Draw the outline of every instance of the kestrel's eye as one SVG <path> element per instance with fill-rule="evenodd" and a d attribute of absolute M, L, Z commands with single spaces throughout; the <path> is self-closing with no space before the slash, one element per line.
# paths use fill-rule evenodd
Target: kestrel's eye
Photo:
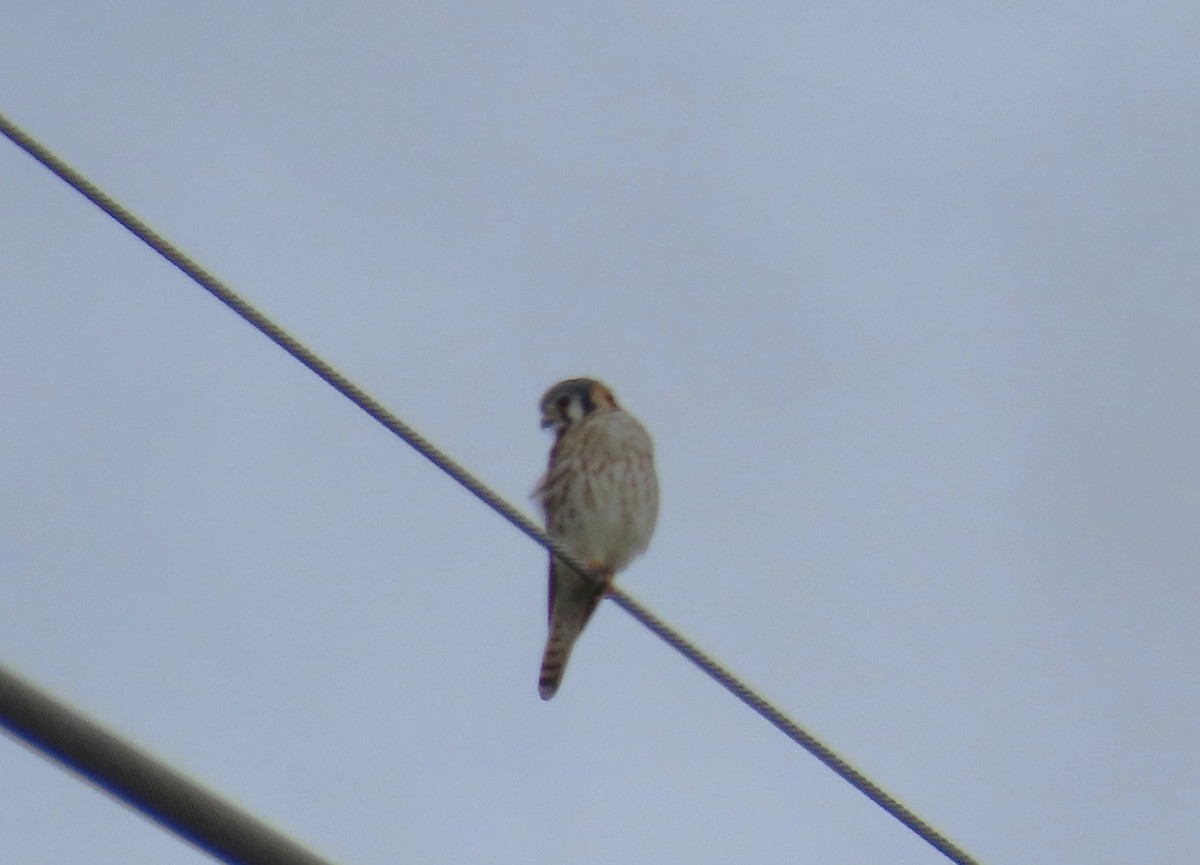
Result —
<path fill-rule="evenodd" d="M 568 412 L 568 408 L 570 404 L 570 397 L 565 395 L 558 398 L 556 402 L 556 406 L 562 415 L 566 416 Z"/>

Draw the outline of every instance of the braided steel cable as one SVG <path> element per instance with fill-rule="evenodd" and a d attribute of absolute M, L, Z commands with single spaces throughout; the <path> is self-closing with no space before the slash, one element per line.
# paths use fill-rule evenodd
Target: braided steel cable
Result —
<path fill-rule="evenodd" d="M 631 615 L 758 714 L 953 862 L 963 865 L 979 865 L 977 860 L 809 732 L 803 728 L 673 628 L 628 595 L 614 586 L 608 591 L 611 598 Z"/>

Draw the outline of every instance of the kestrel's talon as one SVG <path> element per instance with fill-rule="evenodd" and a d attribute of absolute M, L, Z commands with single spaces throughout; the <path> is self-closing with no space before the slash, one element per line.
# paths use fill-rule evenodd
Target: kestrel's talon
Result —
<path fill-rule="evenodd" d="M 589 560 L 584 563 L 589 572 L 589 576 L 603 584 L 605 593 L 607 593 L 611 588 L 614 577 L 613 571 L 605 566 L 602 562 Z"/>
<path fill-rule="evenodd" d="M 547 533 L 582 561 L 602 583 L 550 558 L 549 603 L 549 630 L 538 689 L 543 699 L 550 699 L 558 689 L 571 649 L 602 597 L 611 589 L 614 575 L 645 550 L 655 527 L 658 505 L 658 487 L 653 462 L 653 444 L 639 421 L 620 409 L 607 386 L 590 379 L 570 379 L 553 386 L 541 399 L 542 426 L 556 430 L 547 472 L 535 491 L 545 513 Z"/>

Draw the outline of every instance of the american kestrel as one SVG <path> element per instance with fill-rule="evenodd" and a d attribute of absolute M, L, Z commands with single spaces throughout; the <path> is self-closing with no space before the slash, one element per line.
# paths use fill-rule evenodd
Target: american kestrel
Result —
<path fill-rule="evenodd" d="M 614 576 L 647 548 L 656 523 L 659 495 L 651 438 L 641 424 L 618 406 L 611 391 L 597 380 L 568 379 L 551 387 L 541 399 L 542 427 L 554 429 L 556 437 L 550 452 L 548 469 L 533 493 L 543 507 L 547 533 L 585 564 L 602 575 L 603 583 L 591 580 L 551 556 L 549 580 L 549 630 L 539 680 L 539 695 L 546 701 L 558 690 L 571 650 Z"/>

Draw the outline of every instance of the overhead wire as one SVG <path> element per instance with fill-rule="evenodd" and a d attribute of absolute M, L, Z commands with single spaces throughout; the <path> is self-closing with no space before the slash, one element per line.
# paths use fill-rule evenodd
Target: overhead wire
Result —
<path fill-rule="evenodd" d="M 584 576 L 599 579 L 587 566 L 448 455 L 326 362 L 79 172 L 0 113 L 0 132 L 280 347 L 534 541 Z M 848 762 L 621 589 L 613 585 L 608 592 L 615 603 L 795 742 L 957 865 L 980 865 L 976 859 Z"/>
<path fill-rule="evenodd" d="M 0 665 L 0 722 L 12 735 L 205 852 L 232 865 L 333 865 L 330 861 L 318 855 L 134 745 Z"/>

